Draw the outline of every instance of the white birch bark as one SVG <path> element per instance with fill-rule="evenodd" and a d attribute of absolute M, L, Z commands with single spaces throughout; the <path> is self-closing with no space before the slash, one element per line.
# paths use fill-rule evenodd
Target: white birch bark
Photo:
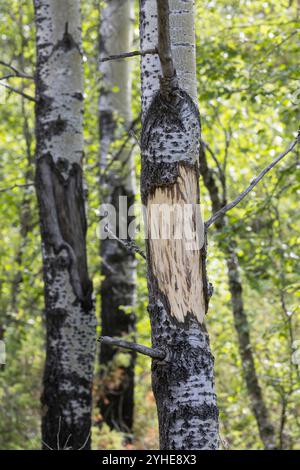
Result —
<path fill-rule="evenodd" d="M 37 60 L 36 83 L 36 187 L 39 205 L 43 255 L 47 335 L 46 344 L 46 359 L 43 383 L 42 406 L 42 436 L 44 448 L 62 448 L 66 445 L 72 449 L 89 448 L 91 420 L 91 393 L 95 344 L 95 321 L 91 282 L 88 276 L 86 253 L 86 225 L 82 169 L 83 145 L 83 73 L 81 59 L 81 20 L 79 0 L 34 0 L 36 28 Z"/>

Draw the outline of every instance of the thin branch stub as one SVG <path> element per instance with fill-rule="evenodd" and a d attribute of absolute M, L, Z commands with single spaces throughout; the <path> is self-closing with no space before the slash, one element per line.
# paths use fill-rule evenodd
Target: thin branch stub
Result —
<path fill-rule="evenodd" d="M 166 353 L 162 350 L 150 348 L 143 345 L 132 342 L 129 342 L 118 338 L 114 338 L 106 336 L 102 336 L 98 338 L 98 342 L 108 345 L 115 346 L 121 348 L 126 349 L 140 353 L 154 359 L 158 359 L 162 360 L 166 357 Z"/>
<path fill-rule="evenodd" d="M 156 48 L 151 48 L 153 49 L 149 49 L 142 51 L 138 51 L 126 52 L 118 54 L 108 56 L 100 59 L 100 63 L 102 63 L 113 60 L 119 60 L 136 56 L 144 56 L 150 54 L 157 54 L 158 52 Z"/>

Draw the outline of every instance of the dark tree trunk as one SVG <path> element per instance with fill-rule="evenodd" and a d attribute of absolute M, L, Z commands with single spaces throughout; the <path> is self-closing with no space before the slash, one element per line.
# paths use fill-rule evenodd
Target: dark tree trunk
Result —
<path fill-rule="evenodd" d="M 101 203 L 111 204 L 116 210 L 117 222 L 120 216 L 125 221 L 127 209 L 134 203 L 135 189 L 132 149 L 128 134 L 132 117 L 131 108 L 131 91 L 130 62 L 122 61 L 100 63 L 100 71 L 102 75 L 102 86 L 99 104 L 101 156 L 100 163 L 100 187 Z M 135 303 L 135 257 L 108 234 L 107 238 L 101 241 L 101 273 L 104 279 L 101 285 L 101 320 L 103 336 L 133 337 L 135 330 L 135 315 L 133 311 Z M 123 365 L 119 360 L 120 354 L 109 346 L 102 344 L 100 351 L 100 392 L 99 405 L 103 421 L 113 429 L 127 433 L 132 433 L 134 404 L 134 378 L 135 356 L 134 352 L 122 353 L 128 357 Z M 130 50 L 132 31 L 132 2 L 128 0 L 110 0 L 105 3 L 101 13 L 100 44 L 100 57 L 109 56 L 122 50 Z M 121 239 L 124 235 L 119 232 L 119 223 L 117 223 L 117 234 Z M 113 150 L 115 142 L 119 139 L 118 149 Z M 124 200 L 125 208 L 119 202 Z"/>

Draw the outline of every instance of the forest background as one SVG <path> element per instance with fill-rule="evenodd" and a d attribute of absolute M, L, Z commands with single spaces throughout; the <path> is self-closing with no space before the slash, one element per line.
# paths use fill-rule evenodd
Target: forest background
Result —
<path fill-rule="evenodd" d="M 208 251 L 208 268 L 210 280 L 215 286 L 207 321 L 216 368 L 216 381 L 223 447 L 234 449 L 263 449 L 251 408 L 242 372 L 243 366 L 238 347 L 232 312 L 224 255 L 220 247 L 223 239 L 232 238 L 236 243 L 242 280 L 245 309 L 250 326 L 251 340 L 258 378 L 271 419 L 275 427 L 277 441 L 283 448 L 300 449 L 300 399 L 299 376 L 300 351 L 299 260 L 299 215 L 300 169 L 298 148 L 273 170 L 240 205 L 228 214 L 229 222 L 221 232 L 211 229 Z M 7 364 L 0 366 L 0 449 L 40 449 L 40 405 L 41 383 L 45 352 L 45 328 L 43 316 L 43 292 L 42 265 L 36 196 L 33 183 L 35 139 L 34 132 L 34 103 L 27 98 L 34 95 L 35 32 L 33 5 L 29 0 L 0 0 L 0 82 L 22 91 L 24 96 L 0 85 L 0 331 L 5 340 Z M 197 76 L 203 140 L 207 145 L 209 162 L 216 175 L 226 174 L 226 189 L 221 175 L 218 183 L 221 193 L 225 188 L 227 200 L 232 200 L 293 138 L 298 127 L 300 94 L 299 55 L 299 29 L 300 1 L 204 1 L 196 0 Z M 101 277 L 97 226 L 99 222 L 99 141 L 98 104 L 101 76 L 99 69 L 99 22 L 101 15 L 101 1 L 85 0 L 82 4 L 82 13 L 85 86 L 84 106 L 85 158 L 84 166 L 88 189 L 88 250 L 90 274 L 93 280 L 98 319 L 99 315 Z M 104 426 L 100 431 L 97 425 L 99 411 L 95 408 L 93 419 L 93 449 L 155 449 L 158 445 L 156 410 L 151 388 L 150 359 L 139 355 L 136 364 L 134 434 L 132 442 L 126 444 L 123 435 Z M 137 317 L 137 341 L 150 346 L 150 327 L 147 311 L 147 292 L 145 262 L 138 260 L 137 303 L 134 310 Z M 140 115 L 140 91 L 139 58 L 131 58 L 133 85 L 133 119 Z M 205 187 L 201 184 L 202 201 L 207 219 L 210 215 L 211 202 Z M 135 148 L 135 168 L 137 181 L 140 174 L 140 156 L 136 138 L 131 138 Z M 139 49 L 138 8 L 136 4 L 133 49 Z M 11 73 L 8 63 L 29 77 L 4 78 Z M 124 353 L 118 353 L 118 362 L 125 364 L 129 357 Z M 94 389 L 95 397 L 99 386 L 96 371 Z M 135 133 L 139 139 L 139 125 Z"/>

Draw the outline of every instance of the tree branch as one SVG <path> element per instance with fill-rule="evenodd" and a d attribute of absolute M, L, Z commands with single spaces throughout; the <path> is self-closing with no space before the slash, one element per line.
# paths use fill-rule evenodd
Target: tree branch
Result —
<path fill-rule="evenodd" d="M 158 359 L 162 360 L 166 357 L 166 353 L 160 350 L 147 347 L 133 342 L 129 342 L 118 338 L 114 338 L 106 336 L 101 336 L 98 340 L 100 343 L 134 351 L 150 357 L 154 359 Z"/>
<path fill-rule="evenodd" d="M 100 63 L 101 63 L 113 60 L 118 60 L 132 57 L 137 56 L 144 56 L 150 54 L 157 54 L 158 52 L 156 48 L 152 48 L 154 49 L 149 49 L 142 51 L 138 51 L 126 52 L 114 55 L 111 55 L 100 59 Z"/>
<path fill-rule="evenodd" d="M 7 84 L 3 83 L 0 82 L 0 86 L 2 86 L 18 94 L 31 101 L 36 103 L 38 101 L 35 98 L 25 93 L 20 90 L 13 87 Z"/>
<path fill-rule="evenodd" d="M 299 142 L 300 136 L 300 129 L 296 138 L 290 145 L 289 145 L 287 149 L 283 152 L 265 168 L 261 171 L 257 177 L 253 179 L 248 187 L 243 191 L 231 202 L 226 205 L 215 213 L 205 224 L 206 228 L 208 228 L 227 212 L 239 204 L 244 198 L 259 182 L 275 165 L 294 149 Z"/>
<path fill-rule="evenodd" d="M 23 184 L 15 184 L 9 187 L 5 188 L 0 188 L 0 193 L 5 192 L 12 190 L 16 188 L 24 188 L 34 186 L 34 183 L 27 183 Z"/>
<path fill-rule="evenodd" d="M 146 260 L 146 256 L 142 249 L 133 241 L 135 240 L 126 240 L 118 238 L 108 227 L 107 225 L 104 229 L 105 231 L 111 235 L 111 237 L 117 241 L 123 246 L 131 253 L 136 253 Z"/>

